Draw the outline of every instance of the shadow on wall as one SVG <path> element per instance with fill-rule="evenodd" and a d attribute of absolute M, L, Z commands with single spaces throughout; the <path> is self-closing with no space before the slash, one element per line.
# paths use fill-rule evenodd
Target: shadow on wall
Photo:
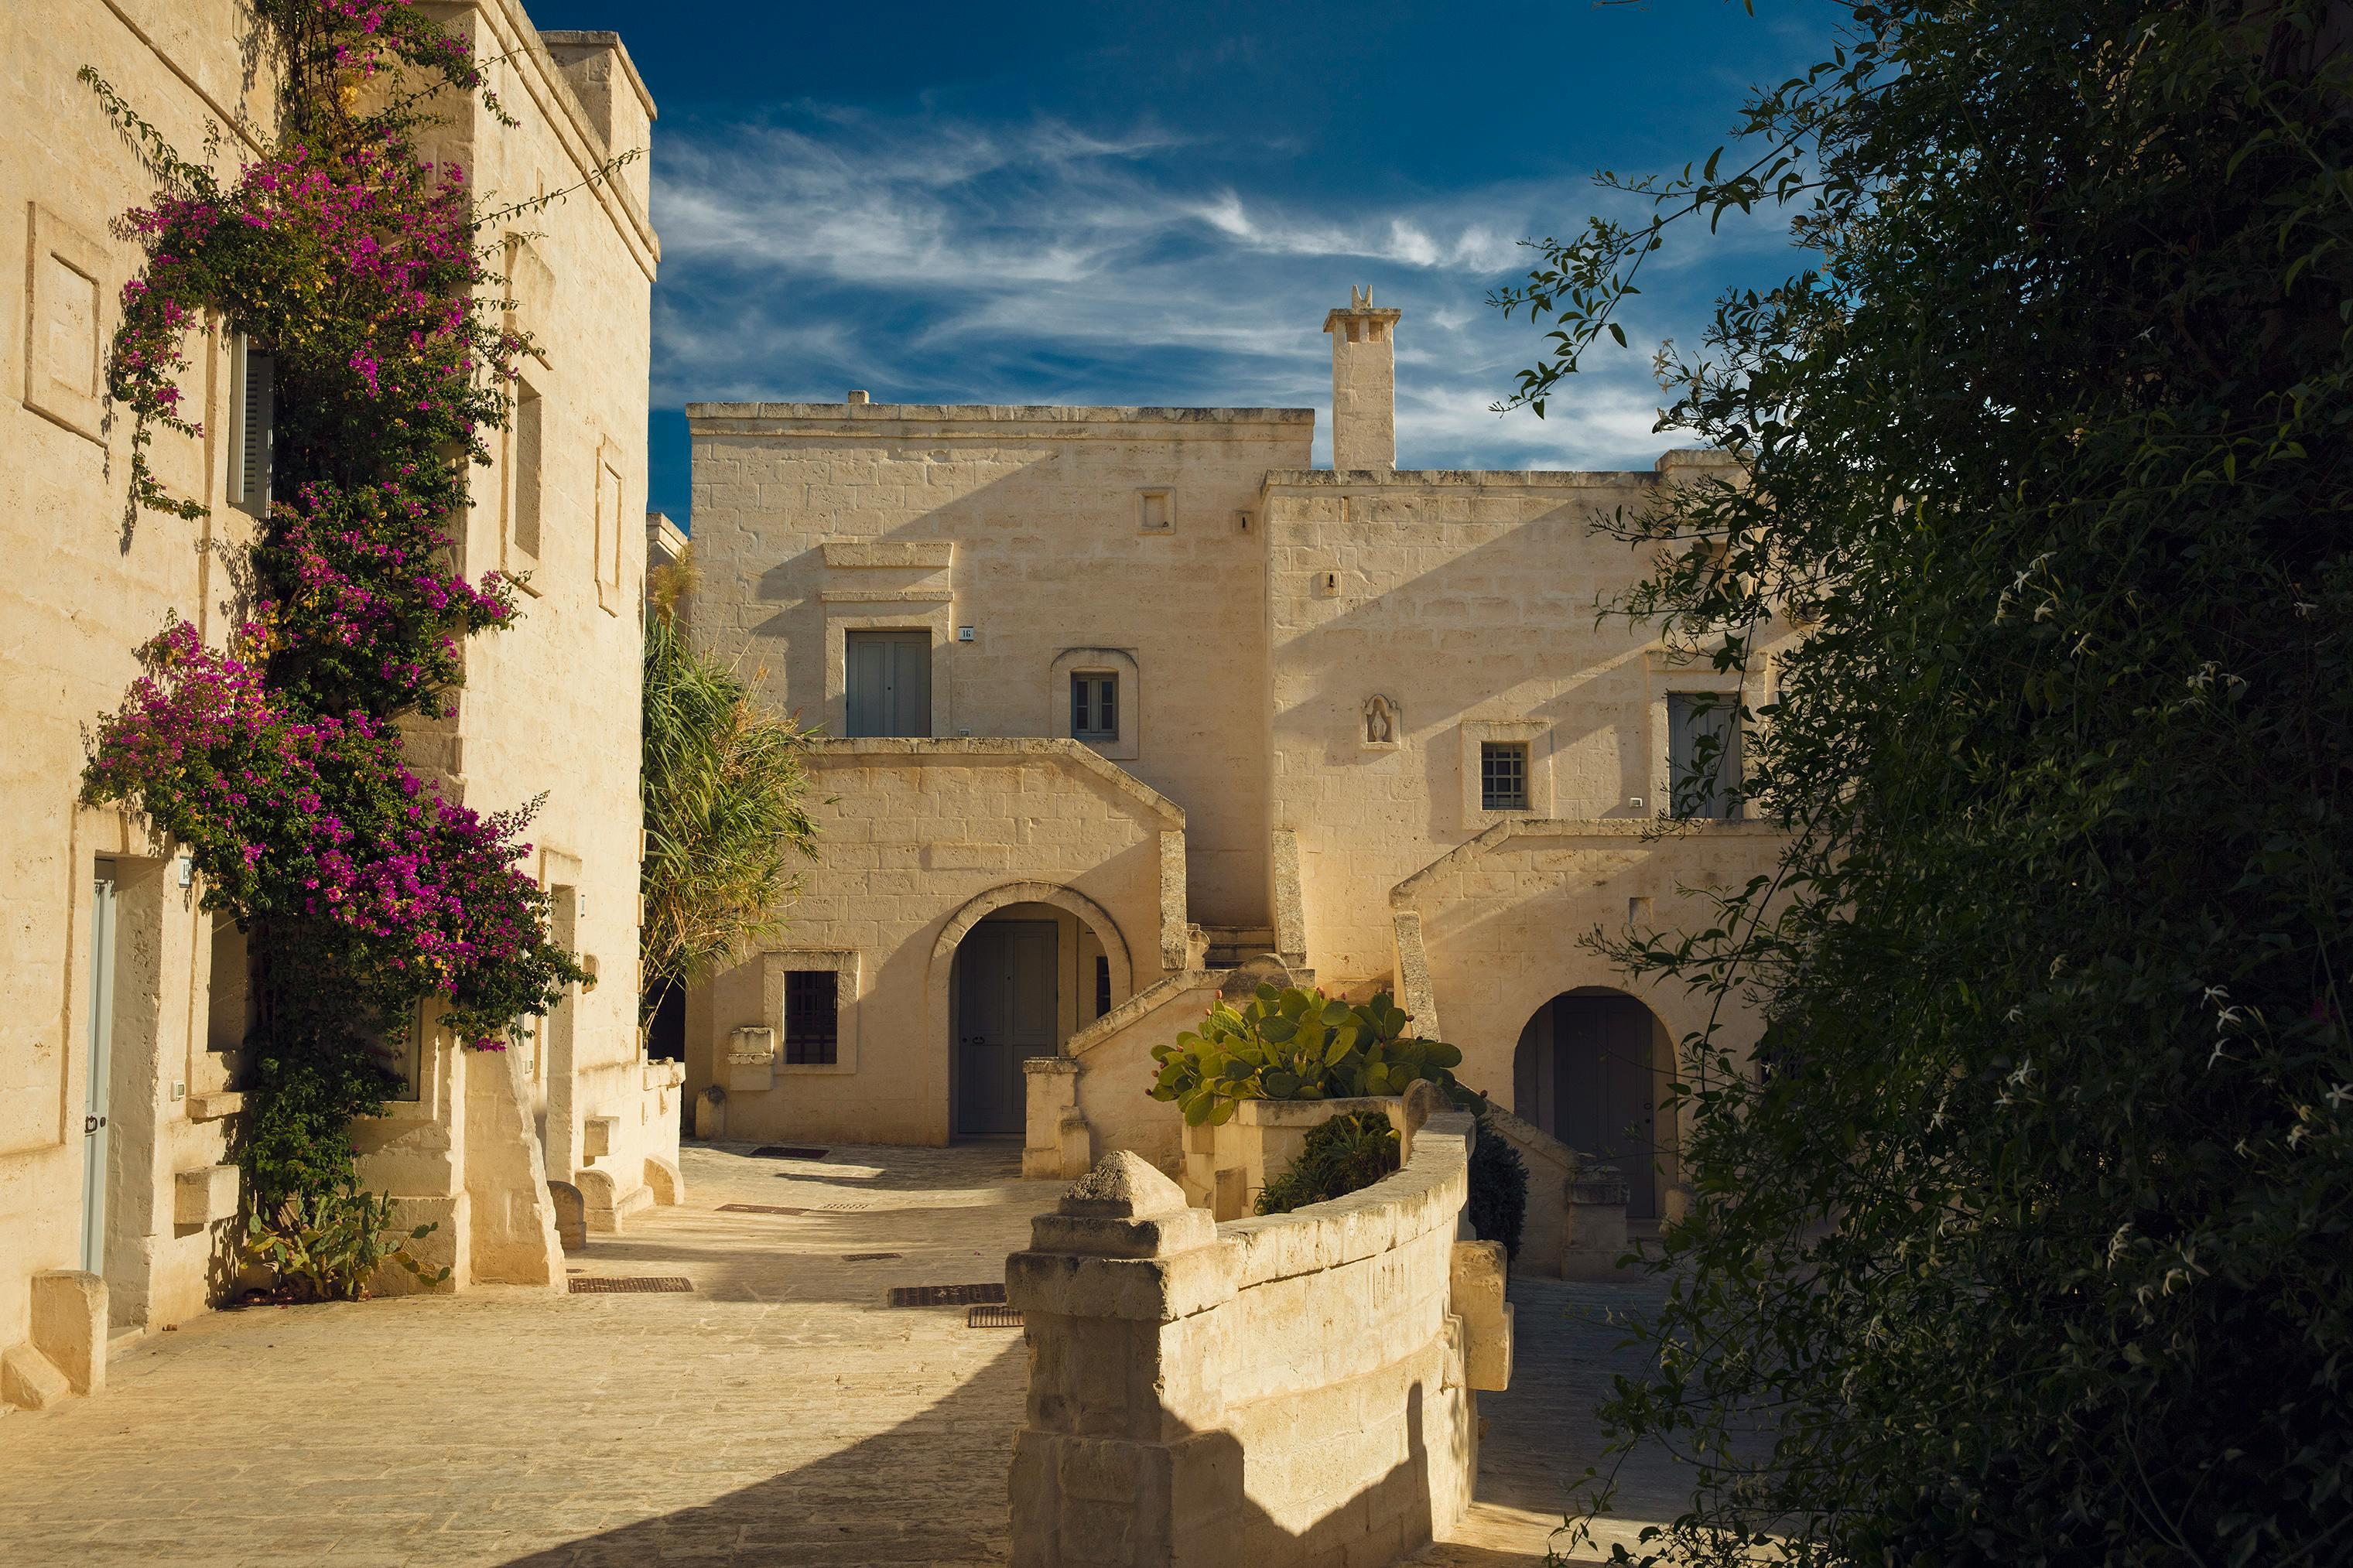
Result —
<path fill-rule="evenodd" d="M 510 1568 L 629 1568 L 685 1556 L 719 1563 L 849 1565 L 902 1562 L 953 1565 L 1021 1563 L 1010 1549 L 1008 1480 L 1028 1358 L 1018 1342 L 921 1415 L 816 1462 L 715 1498 L 709 1503 L 627 1524 L 512 1560 Z M 1408 1399 L 1408 1453 L 1380 1480 L 1304 1531 L 1285 1531 L 1248 1500 L 1244 1454 L 1230 1433 L 1208 1432 L 1195 1438 L 1197 1458 L 1227 1472 L 1235 1505 L 1197 1562 L 1239 1565 L 1338 1561 L 1338 1542 L 1360 1536 L 1367 1510 L 1398 1519 L 1403 1549 L 1429 1539 L 1431 1518 L 1421 1414 L 1422 1390 L 1417 1383 Z M 1535 1559 L 1504 1552 L 1463 1558 L 1449 1561 L 1522 1565 Z M 1082 1514 L 1088 1505 L 1073 1495 L 1067 1503 Z"/>

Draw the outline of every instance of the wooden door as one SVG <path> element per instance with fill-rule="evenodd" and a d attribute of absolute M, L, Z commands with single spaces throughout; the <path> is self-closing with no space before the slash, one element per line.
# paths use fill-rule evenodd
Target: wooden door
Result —
<path fill-rule="evenodd" d="M 1022 1133 L 1026 1116 L 1025 1058 L 1056 1054 L 1058 946 L 1055 923 L 1050 921 L 986 921 L 973 928 L 957 952 L 959 991 L 955 1131 L 964 1136 Z"/>
<path fill-rule="evenodd" d="M 845 734 L 851 737 L 923 737 L 931 735 L 930 633 L 920 630 L 848 632 L 845 640 Z"/>
<path fill-rule="evenodd" d="M 1629 1216 L 1641 1219 L 1657 1218 L 1656 1108 L 1663 1089 L 1655 1070 L 1655 1020 L 1641 1000 L 1621 994 L 1557 996 L 1552 1004 L 1556 1135 L 1571 1147 L 1619 1167 L 1629 1187 Z"/>

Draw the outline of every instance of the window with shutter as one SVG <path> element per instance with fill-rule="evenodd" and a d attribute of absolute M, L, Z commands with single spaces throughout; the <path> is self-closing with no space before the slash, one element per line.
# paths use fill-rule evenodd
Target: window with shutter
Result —
<path fill-rule="evenodd" d="M 233 506 L 258 518 L 266 518 L 269 512 L 275 402 L 274 356 L 239 333 L 232 342 L 232 429 L 230 444 L 229 494 Z"/>
<path fill-rule="evenodd" d="M 1727 693 L 1669 693 L 1667 698 L 1672 815 L 1682 818 L 1728 817 L 1736 815 L 1739 776 L 1736 696 Z"/>
<path fill-rule="evenodd" d="M 930 633 L 918 630 L 849 632 L 845 637 L 845 734 L 851 737 L 925 737 L 931 735 Z"/>
<path fill-rule="evenodd" d="M 1115 741 L 1118 736 L 1117 675 L 1102 672 L 1074 673 L 1071 679 L 1071 736 L 1082 742 L 1102 742 Z"/>
<path fill-rule="evenodd" d="M 516 552 L 535 563 L 541 552 L 544 406 L 542 395 L 527 382 L 518 382 L 512 442 L 514 470 L 513 523 L 510 534 Z"/>

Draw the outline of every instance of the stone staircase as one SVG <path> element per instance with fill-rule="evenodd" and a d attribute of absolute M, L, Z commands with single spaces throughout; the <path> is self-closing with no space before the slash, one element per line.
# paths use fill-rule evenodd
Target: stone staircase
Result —
<path fill-rule="evenodd" d="M 1196 925 L 1191 928 L 1201 953 L 1200 967 L 1211 970 L 1234 970 L 1260 958 L 1276 957 L 1293 966 L 1303 963 L 1304 954 L 1282 955 L 1277 952 L 1275 933 L 1271 928 Z"/>

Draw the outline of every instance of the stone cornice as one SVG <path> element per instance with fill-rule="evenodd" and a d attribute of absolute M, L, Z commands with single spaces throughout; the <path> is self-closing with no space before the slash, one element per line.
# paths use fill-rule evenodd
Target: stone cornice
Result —
<path fill-rule="evenodd" d="M 1622 846 L 1683 841 L 1785 837 L 1784 829 L 1770 821 L 1699 818 L 1553 818 L 1517 816 L 1499 821 L 1472 838 L 1453 847 L 1427 866 L 1395 885 L 1388 899 L 1393 910 L 1411 910 L 1416 895 L 1444 871 L 1521 838 L 1582 839 L 1599 848 L 1609 840 Z"/>
<path fill-rule="evenodd" d="M 1240 440 L 1295 440 L 1312 431 L 1315 411 L 1304 408 L 1218 408 L 814 403 L 691 403 L 685 407 L 691 434 L 804 439 L 813 436 L 1000 440 L 1011 437 L 1048 439 L 1132 438 L 1145 428 L 1160 438 Z"/>
<path fill-rule="evenodd" d="M 827 766 L 889 766 L 895 763 L 925 766 L 997 763 L 1032 758 L 1055 759 L 1072 771 L 1090 774 L 1126 797 L 1169 829 L 1183 830 L 1186 820 L 1185 810 L 1137 778 L 1075 740 L 1046 738 L 953 738 L 817 737 L 808 742 L 812 763 Z"/>

